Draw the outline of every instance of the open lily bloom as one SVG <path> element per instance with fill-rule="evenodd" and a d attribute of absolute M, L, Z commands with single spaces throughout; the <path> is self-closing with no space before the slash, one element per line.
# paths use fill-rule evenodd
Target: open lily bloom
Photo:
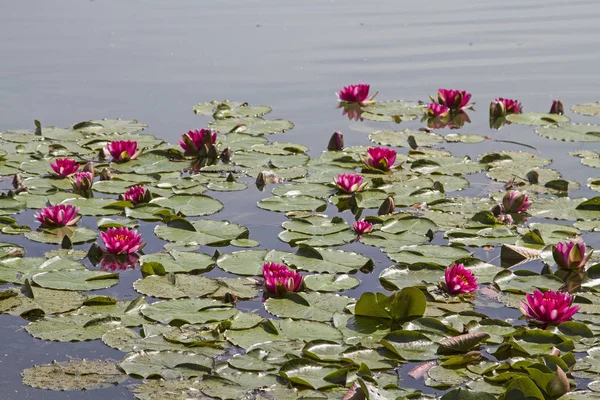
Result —
<path fill-rule="evenodd" d="M 473 104 L 469 104 L 469 100 L 471 99 L 471 93 L 463 90 L 445 89 L 439 88 L 437 95 L 437 100 L 430 96 L 433 102 L 437 102 L 438 104 L 443 105 L 454 111 L 463 109 L 472 108 Z"/>
<path fill-rule="evenodd" d="M 79 165 L 76 160 L 65 158 L 57 158 L 54 163 L 50 163 L 50 166 L 55 173 L 60 177 L 64 178 L 77 172 L 79 168 Z"/>
<path fill-rule="evenodd" d="M 367 158 L 363 159 L 363 163 L 368 167 L 373 169 L 377 169 L 383 171 L 388 171 L 393 168 L 393 164 L 395 163 L 397 153 L 393 149 L 382 147 L 378 147 L 374 148 L 367 148 Z"/>
<path fill-rule="evenodd" d="M 454 264 L 446 269 L 445 276 L 445 282 L 443 286 L 447 293 L 451 295 L 470 293 L 478 289 L 478 284 L 476 278 L 469 269 L 465 268 L 463 264 Z"/>
<path fill-rule="evenodd" d="M 583 268 L 593 253 L 593 249 L 587 256 L 585 255 L 586 247 L 585 243 L 581 242 L 579 243 L 572 241 L 569 242 L 560 242 L 552 246 L 552 253 L 554 260 L 560 269 L 569 270 L 574 270 Z"/>
<path fill-rule="evenodd" d="M 526 294 L 526 301 L 522 301 L 520 309 L 526 317 L 536 322 L 544 324 L 552 323 L 556 324 L 567 321 L 580 309 L 580 306 L 572 306 L 574 297 L 568 293 L 557 292 L 550 290 L 544 293 L 536 289 L 532 294 Z"/>
<path fill-rule="evenodd" d="M 350 194 L 350 193 L 354 193 L 364 189 L 368 182 L 363 182 L 363 176 L 356 174 L 338 174 L 334 182 L 334 183 L 340 190 Z"/>
<path fill-rule="evenodd" d="M 137 151 L 138 145 L 137 141 L 125 140 L 119 141 L 113 141 L 107 144 L 106 148 L 112 157 L 114 161 L 126 161 L 135 159 L 138 155 Z"/>
<path fill-rule="evenodd" d="M 336 93 L 339 101 L 351 103 L 357 103 L 364 104 L 368 103 L 372 101 L 376 94 L 369 96 L 370 84 L 357 84 L 355 85 L 350 85 L 343 88 L 343 89 Z"/>
<path fill-rule="evenodd" d="M 296 271 L 290 269 L 285 265 L 269 262 L 263 265 L 262 270 L 265 286 L 269 292 L 280 295 L 289 292 L 296 292 L 301 289 L 303 281 L 302 275 Z"/>
<path fill-rule="evenodd" d="M 363 220 L 359 220 L 354 223 L 353 226 L 354 231 L 359 235 L 372 232 L 373 230 L 373 226 L 370 222 Z"/>
<path fill-rule="evenodd" d="M 100 235 L 107 252 L 111 254 L 131 254 L 136 252 L 143 247 L 142 238 L 140 234 L 135 230 L 124 227 L 120 227 L 116 228 L 108 228 L 106 232 L 101 232 Z"/>
<path fill-rule="evenodd" d="M 79 208 L 70 204 L 60 204 L 43 208 L 40 212 L 36 213 L 35 217 L 42 225 L 59 227 L 75 225 L 80 218 L 79 214 Z"/>

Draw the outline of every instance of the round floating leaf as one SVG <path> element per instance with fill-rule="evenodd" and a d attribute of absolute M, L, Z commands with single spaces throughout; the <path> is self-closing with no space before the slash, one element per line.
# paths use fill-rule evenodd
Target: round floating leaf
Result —
<path fill-rule="evenodd" d="M 458 134 L 452 133 L 444 136 L 444 140 L 451 143 L 459 142 L 466 143 L 480 143 L 488 139 L 486 137 L 474 134 Z"/>
<path fill-rule="evenodd" d="M 49 231 L 36 231 L 26 232 L 24 235 L 30 240 L 42 243 L 57 244 L 61 244 L 63 241 L 65 236 L 68 236 L 72 244 L 80 244 L 96 240 L 97 236 L 97 232 L 85 227 L 65 227 Z"/>
<path fill-rule="evenodd" d="M 23 284 L 25 279 L 29 279 L 35 274 L 46 271 L 65 269 L 78 269 L 85 270 L 85 266 L 77 261 L 63 259 L 59 257 L 55 257 L 48 259 L 41 257 L 31 257 L 23 258 L 18 257 L 14 258 L 7 258 L 0 261 L 0 281 L 5 283 L 9 282 L 17 284 Z"/>
<path fill-rule="evenodd" d="M 210 299 L 183 299 L 181 300 L 175 300 L 161 301 L 142 307 L 141 312 L 144 316 L 152 320 L 158 321 L 164 324 L 169 324 L 179 326 L 185 324 L 192 324 L 226 320 L 234 316 L 239 311 L 232 309 L 229 305 Z"/>
<path fill-rule="evenodd" d="M 141 131 L 148 127 L 146 124 L 140 123 L 136 120 L 106 119 L 100 120 L 92 120 L 78 123 L 72 126 L 72 129 L 87 134 L 105 134 L 103 135 L 132 133 Z"/>
<path fill-rule="evenodd" d="M 248 229 L 240 225 L 230 223 L 225 221 L 199 220 L 184 224 L 176 220 L 170 223 L 166 226 L 160 225 L 155 228 L 154 233 L 160 238 L 168 241 L 192 244 L 197 245 L 205 245 L 220 246 L 229 244 L 233 239 L 243 239 L 248 237 Z"/>
<path fill-rule="evenodd" d="M 356 287 L 360 284 L 360 280 L 345 274 L 340 275 L 318 274 L 304 276 L 304 283 L 309 290 L 324 292 L 338 292 L 352 289 Z"/>
<path fill-rule="evenodd" d="M 160 253 L 143 255 L 140 260 L 140 264 L 155 262 L 161 264 L 164 269 L 165 273 L 183 273 L 187 272 L 202 273 L 211 270 L 216 264 L 216 260 L 211 256 L 205 254 L 194 252 L 189 252 L 171 251 L 167 253 Z"/>
<path fill-rule="evenodd" d="M 262 266 L 267 262 L 273 262 L 280 263 L 283 255 L 287 255 L 288 253 L 278 251 L 254 250 L 246 250 L 227 254 L 223 254 L 218 258 L 217 263 L 220 268 L 230 273 L 249 276 L 256 275 L 262 275 Z"/>
<path fill-rule="evenodd" d="M 281 318 L 289 318 L 315 321 L 326 322 L 331 320 L 335 312 L 342 312 L 349 303 L 354 301 L 347 297 L 334 294 L 322 294 L 314 292 L 312 293 L 289 293 L 285 298 L 269 298 L 265 303 L 265 307 L 268 312 Z"/>
<path fill-rule="evenodd" d="M 179 195 L 175 195 L 168 198 L 158 198 L 151 201 L 152 204 L 157 204 L 162 207 L 168 208 L 179 214 L 179 213 L 185 216 L 202 216 L 214 214 L 223 208 L 223 203 L 208 196 L 202 195 L 187 195 L 181 194 Z"/>
<path fill-rule="evenodd" d="M 132 391 L 138 400 L 153 400 L 157 399 L 174 400 L 186 400 L 195 398 L 199 399 L 200 385 L 204 382 L 191 380 L 176 380 L 172 381 L 158 380 L 147 380 L 136 386 Z"/>
<path fill-rule="evenodd" d="M 60 391 L 101 389 L 115 386 L 125 381 L 128 377 L 118 370 L 114 362 L 107 360 L 84 360 L 71 360 L 64 362 L 53 361 L 51 364 L 39 365 L 24 370 L 21 374 L 25 385 L 41 389 Z"/>
<path fill-rule="evenodd" d="M 214 363 L 211 358 L 204 355 L 191 352 L 157 351 L 142 352 L 130 353 L 119 363 L 119 367 L 131 376 L 143 378 L 161 378 L 170 380 L 179 379 L 186 379 L 203 375 L 203 373 L 210 372 Z"/>
<path fill-rule="evenodd" d="M 536 133 L 547 138 L 564 141 L 579 142 L 593 142 L 600 141 L 600 126 L 596 125 L 582 124 L 566 124 L 561 126 L 557 126 L 545 127 L 537 129 Z"/>
<path fill-rule="evenodd" d="M 444 278 L 445 267 L 430 265 L 416 265 L 412 266 L 404 265 L 396 265 L 383 270 L 379 277 L 382 283 L 389 285 L 396 289 L 401 289 L 412 286 L 416 287 L 425 288 L 432 284 L 436 284 L 443 280 Z"/>
<path fill-rule="evenodd" d="M 536 288 L 546 290 L 558 290 L 563 285 L 563 281 L 554 275 L 540 275 L 534 272 L 527 270 L 522 270 L 514 271 L 504 270 L 497 274 L 494 280 L 494 282 L 500 290 L 505 291 L 521 293 L 531 292 L 533 288 Z"/>
<path fill-rule="evenodd" d="M 561 115 L 555 114 L 535 113 L 531 112 L 529 113 L 510 114 L 506 116 L 506 120 L 513 123 L 524 125 L 554 125 L 570 121 L 568 117 Z"/>
<path fill-rule="evenodd" d="M 102 271 L 92 271 L 85 269 L 65 269 L 38 273 L 32 276 L 33 282 L 45 288 L 53 289 L 74 290 L 95 290 L 107 288 L 116 285 L 119 279 L 119 274 L 109 273 Z"/>
<path fill-rule="evenodd" d="M 600 113 L 600 101 L 595 101 L 597 102 L 577 105 L 574 105 L 571 109 L 573 112 L 584 115 L 591 116 L 598 116 Z"/>
<path fill-rule="evenodd" d="M 219 288 L 219 284 L 215 280 L 201 276 L 195 275 L 185 275 L 175 274 L 177 275 L 161 276 L 152 275 L 136 281 L 133 285 L 136 291 L 149 296 L 160 298 L 172 299 L 188 297 L 202 297 L 214 292 Z"/>
<path fill-rule="evenodd" d="M 403 359 L 409 361 L 425 361 L 435 359 L 438 345 L 430 340 L 427 336 L 421 333 L 414 331 L 399 330 L 389 333 L 381 342 L 387 349 L 393 352 Z"/>
<path fill-rule="evenodd" d="M 261 200 L 257 204 L 259 208 L 271 211 L 283 212 L 296 211 L 321 211 L 326 208 L 327 204 L 324 200 L 304 195 L 300 195 L 298 196 L 272 197 Z"/>
<path fill-rule="evenodd" d="M 283 262 L 298 269 L 314 272 L 335 274 L 336 273 L 352 273 L 358 270 L 368 270 L 372 269 L 374 265 L 372 260 L 362 255 L 357 253 L 331 249 L 320 249 L 302 245 L 298 252 L 294 254 L 288 253 L 281 258 Z"/>
<path fill-rule="evenodd" d="M 325 389 L 337 386 L 339 385 L 326 380 L 325 379 L 328 375 L 333 374 L 338 371 L 338 368 L 319 364 L 313 361 L 304 359 L 294 359 L 287 362 L 281 367 L 280 372 L 281 376 L 294 383 L 309 387 L 313 389 Z"/>
<path fill-rule="evenodd" d="M 262 116 L 272 111 L 271 107 L 267 106 L 252 106 L 245 102 L 225 101 L 220 102 L 212 100 L 214 101 L 204 103 L 200 103 L 193 107 L 194 114 L 209 115 L 213 115 L 214 119 L 235 118 L 253 116 Z"/>
<path fill-rule="evenodd" d="M 413 137 L 419 147 L 431 147 L 444 141 L 443 137 L 435 133 L 431 132 L 411 131 L 407 129 L 402 131 L 391 131 L 387 130 L 381 131 L 377 131 L 368 136 L 370 140 L 381 145 L 399 147 L 411 147 L 409 143 L 409 137 Z"/>
<path fill-rule="evenodd" d="M 98 318 L 88 315 L 70 315 L 63 317 L 59 316 L 51 318 L 46 318 L 32 322 L 24 328 L 34 337 L 45 340 L 53 340 L 62 342 L 75 341 L 85 341 L 89 340 L 100 339 L 102 335 L 118 326 L 119 322 L 118 318 L 98 317 Z"/>
<path fill-rule="evenodd" d="M 242 118 L 235 118 L 212 121 L 209 125 L 211 128 L 223 133 L 230 132 L 236 128 L 236 132 L 252 135 L 261 135 L 279 133 L 292 129 L 294 125 L 291 121 L 279 119 L 272 120 L 268 120 L 258 117 L 246 117 Z"/>

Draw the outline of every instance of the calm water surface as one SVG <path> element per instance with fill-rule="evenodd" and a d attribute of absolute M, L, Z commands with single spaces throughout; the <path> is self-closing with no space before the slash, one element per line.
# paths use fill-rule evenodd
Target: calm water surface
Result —
<path fill-rule="evenodd" d="M 539 137 L 529 128 L 511 126 L 492 134 L 487 125 L 487 106 L 494 97 L 519 98 L 527 111 L 548 111 L 552 98 L 560 98 L 566 106 L 598 100 L 600 93 L 597 78 L 600 6 L 596 0 L 452 1 L 319 1 L 315 0 L 175 1 L 58 0 L 54 2 L 38 1 L 0 3 L 0 131 L 32 127 L 34 118 L 46 125 L 68 126 L 76 122 L 103 117 L 137 119 L 150 125 L 148 132 L 172 142 L 188 130 L 205 126 L 210 120 L 193 114 L 190 107 L 199 102 L 227 99 L 272 105 L 274 117 L 291 119 L 297 126 L 280 138 L 308 146 L 314 156 L 325 148 L 329 135 L 336 130 L 344 131 L 347 145 L 368 144 L 366 133 L 382 128 L 382 124 L 350 122 L 335 109 L 335 92 L 344 85 L 365 81 L 381 92 L 378 100 L 424 100 L 440 86 L 470 90 L 478 106 L 471 125 L 459 131 L 494 136 L 535 146 L 542 155 L 557 158 L 552 166 L 580 183 L 594 173 L 581 166 L 577 157 L 555 157 L 584 147 L 581 143 L 562 144 Z M 98 342 L 58 343 L 35 340 L 22 330 L 25 320 L 0 314 L 0 399 L 101 399 L 132 398 L 125 386 L 81 393 L 54 393 L 21 386 L 20 371 L 35 364 L 74 358 L 122 358 L 123 354 Z M 219 196 L 227 205 L 218 217 L 247 225 L 264 248 L 290 249 L 276 238 L 284 215 L 259 211 L 253 204 L 268 195 L 250 187 L 243 196 Z M 378 272 L 391 264 L 379 250 L 359 245 L 346 245 L 376 259 L 378 268 L 369 276 L 362 276 L 361 290 L 378 290 Z M 99 292 L 123 299 L 133 296 L 131 285 L 140 272 L 124 273 L 117 288 Z M 456 154 L 475 155 L 492 150 L 490 142 L 479 145 L 445 146 Z M 488 179 L 481 175 L 474 178 L 473 194 L 490 192 Z M 157 239 L 149 242 L 148 252 L 160 251 L 162 243 Z M 503 150 L 528 150 L 518 145 L 501 144 Z M 27 244 L 29 255 L 45 251 Z M 494 256 L 478 253 L 483 260 Z M 0 240 L 16 241 L 11 235 Z M 575 195 L 589 195 L 585 189 Z"/>

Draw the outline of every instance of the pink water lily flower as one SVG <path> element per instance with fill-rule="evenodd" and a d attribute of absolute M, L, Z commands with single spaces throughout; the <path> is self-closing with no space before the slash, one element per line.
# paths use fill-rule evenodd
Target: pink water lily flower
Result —
<path fill-rule="evenodd" d="M 363 176 L 356 174 L 338 174 L 334 182 L 335 185 L 342 191 L 349 193 L 354 193 L 364 189 L 368 182 L 363 182 Z"/>
<path fill-rule="evenodd" d="M 142 242 L 142 236 L 135 230 L 124 227 L 119 227 L 117 228 L 108 228 L 105 232 L 101 232 L 100 235 L 108 253 L 113 254 L 131 254 L 136 252 L 142 248 L 144 244 Z"/>
<path fill-rule="evenodd" d="M 139 154 L 137 151 L 138 145 L 137 141 L 127 140 L 121 140 L 119 141 L 113 141 L 107 144 L 106 148 L 111 155 L 114 161 L 126 161 L 135 159 Z"/>
<path fill-rule="evenodd" d="M 458 110 L 467 108 L 471 108 L 473 106 L 468 102 L 471 98 L 471 93 L 463 90 L 444 89 L 440 88 L 437 94 L 437 103 L 445 106 L 453 110 Z M 434 98 L 430 98 L 435 102 L 436 102 Z"/>
<path fill-rule="evenodd" d="M 557 324 L 569 320 L 580 308 L 580 306 L 572 306 L 574 297 L 567 293 L 557 292 L 550 290 L 544 293 L 536 289 L 532 294 L 526 294 L 526 301 L 521 301 L 521 312 L 528 318 L 536 322 L 544 324 L 553 323 Z"/>
<path fill-rule="evenodd" d="M 478 289 L 477 279 L 469 269 L 465 268 L 463 264 L 453 264 L 445 270 L 445 282 L 443 286 L 447 293 L 451 295 L 470 293 Z"/>
<path fill-rule="evenodd" d="M 572 241 L 569 242 L 560 242 L 552 246 L 552 253 L 554 260 L 560 269 L 569 270 L 574 270 L 583 268 L 593 253 L 593 249 L 587 256 L 585 255 L 586 247 L 585 243 L 581 242 L 579 243 Z"/>
<path fill-rule="evenodd" d="M 521 192 L 517 191 L 508 191 L 504 196 L 502 202 L 503 207 L 507 212 L 518 213 L 522 213 L 526 212 L 532 203 L 529 199 L 527 195 Z"/>
<path fill-rule="evenodd" d="M 55 160 L 55 163 L 50 163 L 50 166 L 55 173 L 62 178 L 66 177 L 73 174 L 77 172 L 79 168 L 79 165 L 76 160 L 65 158 L 59 158 Z"/>
<path fill-rule="evenodd" d="M 393 168 L 393 165 L 396 159 L 397 154 L 395 150 L 387 148 L 381 147 L 377 147 L 375 148 L 368 148 L 367 151 L 368 156 L 366 160 L 363 158 L 363 163 L 368 167 L 373 169 L 377 169 L 383 171 L 388 171 Z"/>
<path fill-rule="evenodd" d="M 373 226 L 370 222 L 363 220 L 358 220 L 360 221 L 356 221 L 353 225 L 354 230 L 359 236 L 363 234 L 372 232 L 373 230 Z"/>
<path fill-rule="evenodd" d="M 94 177 L 91 172 L 83 171 L 85 172 L 79 172 L 75 174 L 74 178 L 75 179 L 71 178 L 71 182 L 74 190 L 80 192 L 85 192 L 91 189 L 93 185 L 93 181 Z"/>
<path fill-rule="evenodd" d="M 430 103 L 427 107 L 427 114 L 429 118 L 444 117 L 448 115 L 450 111 L 450 108 L 442 104 L 434 103 Z"/>
<path fill-rule="evenodd" d="M 146 198 L 146 189 L 142 186 L 133 186 L 126 191 L 123 196 L 123 200 L 130 201 L 134 205 L 145 202 Z"/>
<path fill-rule="evenodd" d="M 200 130 L 191 130 L 186 134 L 182 135 L 182 140 L 178 142 L 184 151 L 186 155 L 196 155 L 203 146 L 204 145 L 215 145 L 217 142 L 217 132 L 211 129 L 202 129 Z"/>
<path fill-rule="evenodd" d="M 296 271 L 290 269 L 284 265 L 271 262 L 268 262 L 263 265 L 262 270 L 265 285 L 268 291 L 275 294 L 282 295 L 288 292 L 297 292 L 301 289 L 303 281 L 302 275 Z"/>
<path fill-rule="evenodd" d="M 35 214 L 35 218 L 43 225 L 48 226 L 59 226 L 59 227 L 75 225 L 81 217 L 77 214 L 79 213 L 79 208 L 70 204 L 60 204 L 43 208 L 41 211 Z"/>
<path fill-rule="evenodd" d="M 376 94 L 369 96 L 370 84 L 357 84 L 355 85 L 350 85 L 343 88 L 343 89 L 336 93 L 339 101 L 354 103 L 366 104 L 372 101 Z"/>

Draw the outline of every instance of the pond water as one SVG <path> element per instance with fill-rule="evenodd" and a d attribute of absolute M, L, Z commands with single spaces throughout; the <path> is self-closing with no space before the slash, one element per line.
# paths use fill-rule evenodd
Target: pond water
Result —
<path fill-rule="evenodd" d="M 369 133 L 384 129 L 417 129 L 427 124 L 418 120 L 401 123 L 348 120 L 337 107 L 335 93 L 345 85 L 366 81 L 378 93 L 377 100 L 425 101 L 443 86 L 471 91 L 476 111 L 469 113 L 472 122 L 459 130 L 439 129 L 441 135 L 455 132 L 489 136 L 502 142 L 487 140 L 477 144 L 443 143 L 437 146 L 459 157 L 470 156 L 475 162 L 480 154 L 498 151 L 530 151 L 538 157 L 553 158 L 552 166 L 567 180 L 581 183 L 581 189 L 568 191 L 571 198 L 596 196 L 586 185 L 588 177 L 600 175 L 568 152 L 596 149 L 595 142 L 565 142 L 548 139 L 534 133 L 535 126 L 511 125 L 495 132 L 488 127 L 488 104 L 496 97 L 519 99 L 526 112 L 548 112 L 553 99 L 561 99 L 566 108 L 598 100 L 597 71 L 600 53 L 593 50 L 600 40 L 598 1 L 525 0 L 517 2 L 436 0 L 425 2 L 374 1 L 286 1 L 264 0 L 204 2 L 192 1 L 88 1 L 64 0 L 58 3 L 41 1 L 4 3 L 0 17 L 0 38 L 3 57 L 0 67 L 0 131 L 34 129 L 33 120 L 40 120 L 43 126 L 67 127 L 80 121 L 104 118 L 135 119 L 150 126 L 145 132 L 174 144 L 188 130 L 206 127 L 213 118 L 192 113 L 195 103 L 227 99 L 274 107 L 267 117 L 293 120 L 295 128 L 267 139 L 307 146 L 310 157 L 318 157 L 326 148 L 331 133 L 342 130 L 346 146 L 369 146 Z M 0 314 L 0 375 L 1 399 L 76 399 L 133 398 L 127 384 L 85 392 L 44 392 L 21 384 L 21 371 L 34 365 L 79 358 L 120 360 L 125 354 L 96 341 L 68 343 L 37 340 L 24 331 L 25 319 Z M 272 184 L 263 192 L 256 189 L 252 179 L 241 179 L 250 185 L 244 192 L 206 192 L 226 205 L 214 218 L 243 225 L 250 230 L 250 238 L 261 242 L 259 248 L 295 252 L 295 248 L 277 239 L 286 215 L 256 208 L 256 202 L 271 196 Z M 359 252 L 375 261 L 374 272 L 356 274 L 362 285 L 343 294 L 357 299 L 364 291 L 383 291 L 378 275 L 394 263 L 378 248 L 352 242 L 335 248 Z M 132 301 L 137 295 L 131 284 L 141 277 L 138 270 L 124 271 L 117 285 L 94 293 Z M 503 190 L 503 183 L 492 181 L 482 172 L 467 176 L 472 185 L 459 196 L 482 197 Z M 28 256 L 39 256 L 58 247 L 30 241 L 21 236 L 0 234 L 0 241 L 24 245 Z M 154 221 L 143 226 L 146 254 L 161 252 L 165 243 L 152 234 Z M 519 318 L 517 309 L 488 307 L 475 309 L 494 318 Z M 473 248 L 475 257 L 499 266 L 499 249 Z M 442 393 L 407 377 L 407 366 L 401 368 L 402 384 L 431 393 Z M 238 308 L 267 315 L 259 299 L 240 302 Z M 16 216 L 17 223 L 37 227 L 31 210 Z M 567 112 L 573 122 L 595 123 L 596 119 Z M 96 217 L 85 217 L 78 225 L 97 230 Z M 583 233 L 586 243 L 597 248 L 600 243 L 595 233 Z M 529 263 L 525 268 L 540 272 L 543 263 Z M 205 276 L 235 276 L 216 269 Z M 230 246 L 219 248 L 222 253 L 244 250 Z M 331 217 L 338 214 L 331 203 L 325 213 Z M 433 243 L 448 243 L 439 232 Z M 349 222 L 354 218 L 348 211 L 339 214 Z M 212 254 L 216 248 L 201 248 L 202 253 Z M 407 154 L 409 148 L 397 147 L 399 154 Z M 10 188 L 10 179 L 4 178 L 3 189 Z M 555 222 L 533 218 L 529 222 Z M 88 250 L 89 244 L 74 247 Z"/>

